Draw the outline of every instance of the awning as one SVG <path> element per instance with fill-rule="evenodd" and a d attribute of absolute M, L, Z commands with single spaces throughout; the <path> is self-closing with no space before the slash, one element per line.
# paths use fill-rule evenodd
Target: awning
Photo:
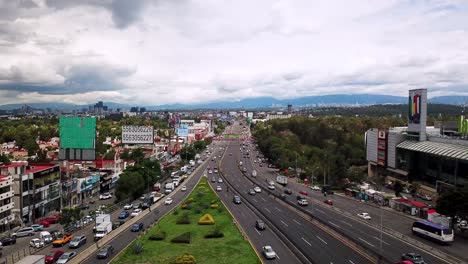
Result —
<path fill-rule="evenodd" d="M 397 148 L 403 149 L 430 154 L 438 156 L 444 157 L 461 160 L 468 161 L 468 146 L 451 144 L 438 142 L 428 141 L 416 142 L 418 141 L 410 141 L 406 140 L 408 141 L 404 141 L 397 145 Z"/>

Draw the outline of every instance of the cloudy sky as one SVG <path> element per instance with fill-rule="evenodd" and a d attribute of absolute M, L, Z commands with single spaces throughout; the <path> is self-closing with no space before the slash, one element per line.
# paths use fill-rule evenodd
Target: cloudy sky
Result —
<path fill-rule="evenodd" d="M 441 95 L 468 95 L 468 1 L 444 0 L 322 0 L 278 0 L 153 0 L 0 0 L 0 104 L 35 102 L 58 102 L 89 104 L 99 100 L 150 105 L 174 103 L 197 103 L 220 100 L 237 100 L 250 97 L 271 96 L 282 99 L 313 95 L 363 93 L 398 95 L 406 96 L 408 89 L 429 88 L 429 97 Z"/>

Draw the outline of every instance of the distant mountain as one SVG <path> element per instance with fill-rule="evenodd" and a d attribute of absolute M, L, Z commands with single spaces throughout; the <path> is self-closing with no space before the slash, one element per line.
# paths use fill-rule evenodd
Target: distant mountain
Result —
<path fill-rule="evenodd" d="M 334 106 L 358 106 L 382 104 L 407 104 L 408 97 L 384 95 L 362 94 L 354 94 L 350 95 L 344 94 L 338 94 L 336 95 L 310 96 L 290 99 L 278 99 L 271 97 L 264 97 L 248 98 L 237 101 L 224 101 L 194 104 L 176 104 L 153 106 L 139 106 L 144 107 L 148 110 L 179 110 L 202 109 L 244 109 L 267 108 L 281 108 L 291 104 L 295 107 L 311 107 Z M 45 108 L 68 110 L 75 110 L 88 109 L 88 105 L 77 105 L 73 104 L 50 102 L 52 103 L 28 103 L 27 105 L 36 109 L 47 109 Z M 429 99 L 429 103 L 460 105 L 468 104 L 468 96 L 440 96 Z M 119 109 L 127 110 L 134 105 L 123 104 L 112 102 L 105 102 L 103 103 L 111 109 Z M 6 105 L 0 105 L 0 110 L 11 110 L 20 108 L 26 104 L 10 104 Z"/>

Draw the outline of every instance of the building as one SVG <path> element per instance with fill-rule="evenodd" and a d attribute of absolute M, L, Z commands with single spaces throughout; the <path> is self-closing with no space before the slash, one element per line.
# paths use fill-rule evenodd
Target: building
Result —
<path fill-rule="evenodd" d="M 14 204 L 13 175 L 16 172 L 14 167 L 7 165 L 1 165 L 0 168 L 0 232 L 7 230 L 10 223 L 16 219 L 13 212 L 14 208 Z"/>
<path fill-rule="evenodd" d="M 267 120 L 280 119 L 284 119 L 291 118 L 291 114 L 275 113 L 277 114 L 267 114 L 266 120 L 269 121 Z"/>
<path fill-rule="evenodd" d="M 414 181 L 423 182 L 420 193 L 432 194 L 457 186 L 468 186 L 468 141 L 461 131 L 458 131 L 452 123 L 439 123 L 432 127 L 426 126 L 427 110 L 427 89 L 409 90 L 409 108 L 408 127 L 398 127 L 386 129 L 369 129 L 366 133 L 366 148 L 369 176 L 380 175 L 387 176 L 387 180 L 400 180 L 404 183 L 409 184 Z"/>

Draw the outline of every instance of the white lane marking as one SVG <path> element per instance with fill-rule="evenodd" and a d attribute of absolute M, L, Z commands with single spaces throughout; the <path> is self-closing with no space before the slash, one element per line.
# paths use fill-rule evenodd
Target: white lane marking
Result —
<path fill-rule="evenodd" d="M 325 244 L 327 245 L 328 243 L 320 237 L 316 235 L 316 237 L 320 240 Z"/>
<path fill-rule="evenodd" d="M 351 227 L 353 226 L 349 223 L 342 220 L 340 220 L 341 222 Z"/>
<path fill-rule="evenodd" d="M 268 208 L 264 208 L 264 211 L 265 209 L 268 213 L 272 213 L 271 212 Z"/>
<path fill-rule="evenodd" d="M 300 223 L 294 219 L 293 220 L 296 224 L 301 225 L 301 223 Z"/>
<path fill-rule="evenodd" d="M 312 213 L 313 213 L 313 212 L 307 209 L 306 210 L 307 212 Z"/>
<path fill-rule="evenodd" d="M 328 221 L 328 223 L 338 228 L 340 228 L 340 226 L 330 221 Z"/>
<path fill-rule="evenodd" d="M 288 226 L 282 219 L 281 221 L 287 228 Z"/>
<path fill-rule="evenodd" d="M 374 236 L 375 239 L 379 241 L 383 241 L 381 242 L 389 246 L 391 245 L 389 243 L 384 241 L 385 240 L 381 240 L 380 238 Z"/>
<path fill-rule="evenodd" d="M 282 210 L 276 207 L 275 208 L 276 210 L 280 212 L 282 212 Z"/>
<path fill-rule="evenodd" d="M 266 202 L 266 198 L 265 200 L 262 196 L 261 199 L 265 202 Z"/>
<path fill-rule="evenodd" d="M 324 214 L 325 214 L 325 212 L 321 210 L 316 208 L 315 210 Z"/>
<path fill-rule="evenodd" d="M 373 244 L 359 237 L 358 239 L 367 244 L 373 247 L 375 247 Z"/>
<path fill-rule="evenodd" d="M 352 260 L 347 260 L 350 262 L 348 263 L 355 264 Z"/>
<path fill-rule="evenodd" d="M 312 246 L 311 243 L 310 243 L 303 237 L 301 237 L 303 241 L 309 245 L 310 246 Z"/>
<path fill-rule="evenodd" d="M 254 198 L 251 199 L 255 202 L 259 202 Z"/>
<path fill-rule="evenodd" d="M 277 259 L 281 259 L 280 258 L 278 254 L 276 255 Z"/>
<path fill-rule="evenodd" d="M 258 228 L 254 228 L 255 231 L 260 235 L 262 234 L 256 229 Z"/>

